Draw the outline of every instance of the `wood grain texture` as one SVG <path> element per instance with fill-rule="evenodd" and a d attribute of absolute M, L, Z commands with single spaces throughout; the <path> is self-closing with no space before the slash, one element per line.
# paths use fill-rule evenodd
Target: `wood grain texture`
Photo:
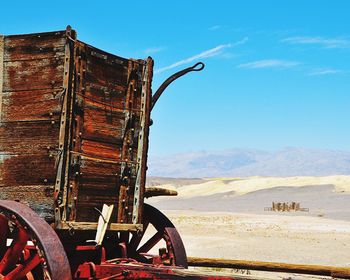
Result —
<path fill-rule="evenodd" d="M 63 56 L 65 37 L 63 32 L 52 32 L 48 33 L 11 36 L 5 36 L 3 42 L 3 61 L 0 71 L 2 91 L 1 97 L 0 150 L 0 199 L 18 200 L 28 205 L 41 216 L 51 223 L 54 219 L 53 212 L 53 187 L 55 180 L 58 156 L 58 137 L 60 121 L 63 74 Z"/>
<path fill-rule="evenodd" d="M 0 126 L 0 145 L 1 149 L 0 154 L 36 154 L 40 153 L 46 156 L 48 156 L 56 151 L 58 147 L 58 138 L 59 118 L 53 118 L 52 120 L 36 121 L 3 122 Z"/>
<path fill-rule="evenodd" d="M 145 61 L 122 58 L 105 52 L 77 40 L 72 40 L 69 32 L 53 32 L 36 34 L 9 36 L 5 36 L 3 52 L 4 62 L 0 64 L 3 68 L 1 72 L 3 90 L 1 95 L 0 126 L 0 198 L 16 199 L 16 192 L 20 192 L 18 198 L 29 205 L 51 223 L 54 219 L 53 208 L 57 207 L 56 221 L 76 222 L 89 223 L 98 221 L 99 213 L 94 208 L 101 209 L 103 204 L 114 204 L 114 209 L 111 220 L 127 224 L 132 224 L 133 207 L 143 199 L 144 177 L 146 166 L 148 138 L 150 87 L 151 75 L 145 75 Z M 134 228 L 129 226 L 120 226 L 120 230 Z M 141 219 L 136 219 L 134 224 L 139 224 Z M 138 197 L 134 201 L 135 189 Z"/>
<path fill-rule="evenodd" d="M 64 56 L 65 34 L 64 30 L 59 32 L 39 33 L 33 34 L 5 36 L 4 61 L 28 60 L 39 59 L 45 57 L 60 56 Z"/>
<path fill-rule="evenodd" d="M 188 265 L 190 266 L 213 267 L 228 268 L 257 270 L 278 272 L 299 273 L 306 274 L 319 275 L 330 276 L 339 278 L 343 278 L 350 279 L 350 268 L 346 267 L 337 267 L 317 265 L 290 264 L 283 263 L 267 262 L 254 261 L 236 260 L 218 259 L 206 258 L 188 257 Z"/>

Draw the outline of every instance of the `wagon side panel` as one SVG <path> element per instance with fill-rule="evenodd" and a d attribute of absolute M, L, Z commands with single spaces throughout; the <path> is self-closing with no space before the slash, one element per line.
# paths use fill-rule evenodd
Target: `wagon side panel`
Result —
<path fill-rule="evenodd" d="M 53 221 L 53 191 L 56 174 L 56 168 L 62 91 L 64 55 L 66 38 L 64 32 L 45 33 L 25 35 L 5 36 L 0 41 L 0 167 L 0 199 L 19 200 L 28 205 L 48 221 Z"/>
<path fill-rule="evenodd" d="M 145 75 L 146 67 L 146 62 L 142 60 L 129 60 L 107 53 L 81 42 L 77 41 L 75 45 L 75 99 L 72 132 L 71 161 L 68 198 L 69 212 L 69 220 L 82 223 L 97 222 L 100 215 L 98 211 L 102 209 L 103 204 L 114 204 L 114 211 L 110 222 L 117 224 L 136 224 L 140 222 L 139 215 L 133 220 L 135 206 L 139 209 L 143 184 L 137 177 L 145 172 L 146 157 L 139 152 L 144 150 L 145 144 L 148 140 L 148 124 L 144 115 L 149 115 L 149 109 L 146 105 L 150 92 L 146 93 L 145 86 L 149 84 Z M 137 202 L 135 205 L 135 191 L 137 196 Z"/>

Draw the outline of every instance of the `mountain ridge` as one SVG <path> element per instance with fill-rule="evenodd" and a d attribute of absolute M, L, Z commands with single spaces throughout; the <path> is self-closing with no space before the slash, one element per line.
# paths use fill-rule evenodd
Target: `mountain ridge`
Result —
<path fill-rule="evenodd" d="M 181 178 L 222 177 L 274 176 L 317 176 L 340 175 L 350 175 L 350 151 L 323 149 L 318 149 L 291 147 L 287 147 L 282 149 L 274 151 L 266 151 L 255 149 L 244 149 L 240 148 L 220 151 L 202 151 L 177 154 L 160 157 L 150 157 L 148 164 L 148 175 L 153 176 Z"/>

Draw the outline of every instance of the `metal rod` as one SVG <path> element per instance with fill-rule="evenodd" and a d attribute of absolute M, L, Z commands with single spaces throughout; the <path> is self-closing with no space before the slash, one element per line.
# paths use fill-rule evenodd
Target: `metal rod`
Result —
<path fill-rule="evenodd" d="M 152 98 L 151 111 L 158 100 L 161 95 L 168 86 L 174 81 L 180 77 L 190 72 L 195 71 L 200 71 L 204 69 L 205 65 L 204 63 L 200 62 L 197 63 L 191 67 L 189 67 L 177 72 L 169 77 L 169 78 L 165 80 L 152 97 Z M 199 67 L 199 68 L 196 67 L 200 66 Z"/>
<path fill-rule="evenodd" d="M 246 269 L 264 271 L 281 272 L 294 273 L 329 276 L 340 278 L 350 279 L 350 267 L 337 267 L 318 265 L 289 264 L 285 263 L 269 262 L 252 261 L 238 260 L 230 260 L 222 259 L 206 258 L 188 257 L 188 266 L 211 267 L 227 268 L 240 269 Z"/>

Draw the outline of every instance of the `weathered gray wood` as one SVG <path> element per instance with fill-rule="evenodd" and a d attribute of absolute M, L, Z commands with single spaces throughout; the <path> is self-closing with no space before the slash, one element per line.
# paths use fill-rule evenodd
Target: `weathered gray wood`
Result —
<path fill-rule="evenodd" d="M 59 228 L 57 229 L 72 229 L 76 231 L 83 230 L 97 230 L 98 223 L 96 222 L 62 222 Z M 139 231 L 143 229 L 143 225 L 141 224 L 128 224 L 114 223 L 110 223 L 107 228 L 107 230 L 122 231 Z"/>
<path fill-rule="evenodd" d="M 1 195 L 0 196 L 2 200 L 7 200 L 18 201 L 27 205 L 33 209 L 37 213 L 48 222 L 54 222 L 53 204 L 52 206 L 53 189 L 54 189 L 53 185 L 37 185 L 33 186 L 27 185 L 22 186 L 17 186 L 1 187 L 0 190 Z"/>
<path fill-rule="evenodd" d="M 160 196 L 177 196 L 178 194 L 178 192 L 177 191 L 163 188 L 155 187 L 147 187 L 144 194 L 145 198 Z"/>

